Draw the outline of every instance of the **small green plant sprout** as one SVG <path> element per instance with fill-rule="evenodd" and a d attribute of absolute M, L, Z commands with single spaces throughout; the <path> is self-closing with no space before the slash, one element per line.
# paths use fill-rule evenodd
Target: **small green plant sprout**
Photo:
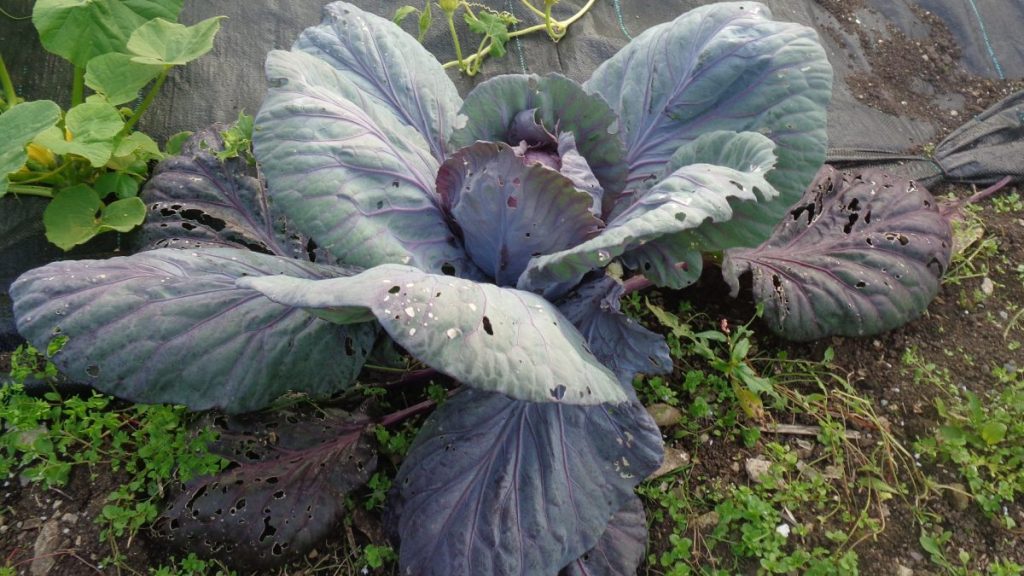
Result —
<path fill-rule="evenodd" d="M 991 372 L 996 384 L 992 392 L 982 395 L 955 387 L 948 379 L 932 378 L 933 382 L 941 383 L 941 395 L 934 400 L 941 424 L 933 436 L 919 440 L 914 446 L 922 458 L 953 467 L 964 480 L 968 491 L 986 515 L 997 519 L 1009 529 L 1017 528 L 1017 522 L 1007 512 L 1006 505 L 1020 499 L 1024 492 L 1024 372 L 1018 368 L 998 367 Z"/>
<path fill-rule="evenodd" d="M 763 395 L 774 395 L 772 384 L 770 380 L 758 374 L 752 366 L 748 357 L 752 349 L 752 331 L 749 326 L 753 319 L 746 324 L 731 327 L 727 320 L 721 319 L 717 330 L 693 331 L 689 324 L 680 321 L 678 317 L 669 313 L 655 305 L 648 303 L 648 308 L 660 323 L 671 330 L 671 334 L 677 339 L 688 342 L 690 352 L 705 360 L 712 369 L 721 375 L 729 382 L 743 412 L 751 419 L 759 422 L 764 420 L 764 412 Z M 760 314 L 760 306 L 755 318 Z"/>
<path fill-rule="evenodd" d="M 0 87 L 4 91 L 0 106 L 0 198 L 8 193 L 51 199 L 43 216 L 47 239 L 66 251 L 106 231 L 128 232 L 145 220 L 146 208 L 137 195 L 140 183 L 148 176 L 150 161 L 164 158 L 154 139 L 133 129 L 159 93 L 171 69 L 194 60 L 210 50 L 222 17 L 214 17 L 189 27 L 176 22 L 183 3 L 179 0 L 156 0 L 144 3 L 125 3 L 118 0 L 98 0 L 90 2 L 68 2 L 61 0 L 40 0 L 34 4 L 32 19 L 44 48 L 74 65 L 70 106 L 66 111 L 49 99 L 25 102 L 17 95 L 8 71 L 0 55 Z M 142 100 L 132 107 L 120 107 L 134 102 L 148 85 Z M 86 96 L 87 87 L 94 93 Z"/>
<path fill-rule="evenodd" d="M 569 27 L 589 11 L 596 0 L 590 0 L 573 15 L 563 20 L 556 19 L 551 12 L 558 0 L 543 0 L 543 8 L 536 7 L 530 0 L 519 0 L 540 23 L 516 30 L 521 21 L 508 11 L 498 11 L 478 3 L 461 0 L 441 0 L 435 4 L 427 0 L 422 10 L 410 5 L 403 5 L 394 12 L 393 21 L 399 23 L 412 14 L 418 14 L 418 39 L 422 42 L 432 24 L 433 16 L 432 4 L 437 6 L 444 15 L 456 55 L 456 59 L 443 65 L 444 69 L 456 67 L 468 76 L 475 76 L 480 70 L 485 59 L 490 56 L 502 58 L 506 53 L 506 44 L 513 39 L 543 30 L 554 43 L 564 37 Z M 480 38 L 474 53 L 464 55 L 456 23 L 456 15 L 461 9 L 462 18 L 469 30 Z"/>

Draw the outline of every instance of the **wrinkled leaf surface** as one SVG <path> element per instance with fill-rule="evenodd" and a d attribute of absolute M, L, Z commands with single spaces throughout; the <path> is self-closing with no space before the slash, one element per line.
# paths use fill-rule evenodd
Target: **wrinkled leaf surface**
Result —
<path fill-rule="evenodd" d="M 722 269 L 735 294 L 739 288 L 739 276 L 748 270 L 752 273 L 754 296 L 765 305 L 765 318 L 771 328 L 788 339 L 809 340 L 833 335 L 865 336 L 890 330 L 919 316 L 934 297 L 950 259 L 952 235 L 948 222 L 941 216 L 930 193 L 912 181 L 901 180 L 881 172 L 848 173 L 825 167 L 768 241 L 756 248 L 728 250 Z"/>
<path fill-rule="evenodd" d="M 472 387 L 500 392 L 516 398 L 545 403 L 589 404 L 625 401 L 625 393 L 613 374 L 588 351 L 584 339 L 553 305 L 537 295 L 468 280 L 428 274 L 414 268 L 396 265 L 382 265 L 348 278 L 318 281 L 283 276 L 240 279 L 239 286 L 261 291 L 271 299 L 289 306 L 298 306 L 329 319 L 347 323 L 370 312 L 394 340 L 422 362 Z"/>
<path fill-rule="evenodd" d="M 376 455 L 365 432 L 370 423 L 367 419 L 333 409 L 324 410 L 289 408 L 271 412 L 229 419 L 210 451 L 234 462 L 234 466 L 217 475 L 199 478 L 190 482 L 158 520 L 157 531 L 182 548 L 226 561 L 235 567 L 270 568 L 305 554 L 334 530 L 346 512 L 346 496 L 353 490 L 365 484 L 376 468 Z"/>
<path fill-rule="evenodd" d="M 234 413 L 259 409 L 291 389 L 323 397 L 349 386 L 358 373 L 374 339 L 375 327 L 365 324 L 340 327 L 314 317 L 300 309 L 273 303 L 256 291 L 236 287 L 238 277 L 286 274 L 315 279 L 348 274 L 347 270 L 238 250 L 212 249 L 189 251 L 162 249 L 108 260 L 56 262 L 24 274 L 12 285 L 11 292 L 19 332 L 41 350 L 58 335 L 69 339 L 53 361 L 71 378 L 91 385 L 102 391 L 131 401 L 179 403 L 194 409 L 220 408 Z"/>
<path fill-rule="evenodd" d="M 602 95 L 619 115 L 620 131 L 626 147 L 629 170 L 627 192 L 636 193 L 682 145 L 705 133 L 722 130 L 760 132 L 776 143 L 779 160 L 769 180 L 782 195 L 777 201 L 766 204 L 758 227 L 744 230 L 747 247 L 761 242 L 784 214 L 785 208 L 797 200 L 823 162 L 826 148 L 826 110 L 831 94 L 832 70 L 813 29 L 794 23 L 772 21 L 768 8 L 758 2 L 724 2 L 698 7 L 671 22 L 650 28 L 602 64 L 593 74 L 585 89 Z M 629 193 L 620 202 L 632 202 Z"/>

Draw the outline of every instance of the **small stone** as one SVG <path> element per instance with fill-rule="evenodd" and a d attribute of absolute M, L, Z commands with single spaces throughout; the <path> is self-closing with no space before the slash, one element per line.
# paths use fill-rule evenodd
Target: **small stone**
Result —
<path fill-rule="evenodd" d="M 962 511 L 966 510 L 969 507 L 971 499 L 965 486 L 959 483 L 953 483 L 949 485 L 949 489 L 947 492 L 947 497 L 950 504 L 955 510 Z"/>
<path fill-rule="evenodd" d="M 716 511 L 710 511 L 698 517 L 694 522 L 694 526 L 698 529 L 704 530 L 712 528 L 718 525 L 720 518 Z"/>
<path fill-rule="evenodd" d="M 60 529 L 59 520 L 52 519 L 44 523 L 36 539 L 33 550 L 33 558 L 29 571 L 32 576 L 46 576 L 54 566 L 58 557 L 55 553 L 61 546 L 63 538 Z"/>
<path fill-rule="evenodd" d="M 757 458 L 750 458 L 746 459 L 744 466 L 746 473 L 751 480 L 757 483 L 761 483 L 765 474 L 771 469 L 771 462 L 762 458 Z"/>
<path fill-rule="evenodd" d="M 924 556 L 920 553 L 915 550 L 911 550 L 909 553 L 912 559 L 916 562 L 921 562 L 924 560 Z"/>
<path fill-rule="evenodd" d="M 826 466 L 822 475 L 828 479 L 841 479 L 843 476 L 843 470 L 840 466 L 833 465 Z"/>
<path fill-rule="evenodd" d="M 740 473 L 740 464 L 737 462 L 733 462 L 730 467 L 733 473 Z"/>
<path fill-rule="evenodd" d="M 896 576 L 913 576 L 914 573 L 912 569 L 901 565 L 897 565 Z"/>
<path fill-rule="evenodd" d="M 784 538 L 788 538 L 791 532 L 791 527 L 786 523 L 781 523 L 776 528 L 776 532 L 780 534 Z"/>
<path fill-rule="evenodd" d="M 690 463 L 690 455 L 683 450 L 668 446 L 664 448 L 664 459 L 662 465 L 649 478 L 659 478 L 687 465 Z"/>
<path fill-rule="evenodd" d="M 34 530 L 40 528 L 42 525 L 42 520 L 33 517 L 18 523 L 18 528 L 23 531 Z"/>
<path fill-rule="evenodd" d="M 951 109 L 950 114 L 952 117 L 958 117 L 959 115 L 958 111 L 954 110 L 952 110 Z"/>
<path fill-rule="evenodd" d="M 78 515 L 70 512 L 62 515 L 60 521 L 69 524 L 76 524 L 78 520 Z"/>
<path fill-rule="evenodd" d="M 803 439 L 796 439 L 795 442 L 796 447 L 795 451 L 798 458 L 801 459 L 805 459 L 809 458 L 813 455 L 814 445 L 808 441 Z"/>
<path fill-rule="evenodd" d="M 993 295 L 995 286 L 993 281 L 989 277 L 985 277 L 982 281 L 980 290 L 986 295 L 988 296 Z"/>
<path fill-rule="evenodd" d="M 648 412 L 659 428 L 668 428 L 677 425 L 682 418 L 682 414 L 679 409 L 667 404 L 657 403 L 647 407 Z"/>

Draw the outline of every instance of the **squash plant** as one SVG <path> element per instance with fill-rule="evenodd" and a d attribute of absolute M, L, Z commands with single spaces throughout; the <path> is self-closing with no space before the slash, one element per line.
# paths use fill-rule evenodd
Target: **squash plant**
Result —
<path fill-rule="evenodd" d="M 323 398 L 350 387 L 378 338 L 389 338 L 418 360 L 464 384 L 427 421 L 406 457 L 390 494 L 388 524 L 399 544 L 403 574 L 622 574 L 636 569 L 646 540 L 643 510 L 632 489 L 661 463 L 661 435 L 631 388 L 636 373 L 668 373 L 673 367 L 665 340 L 618 311 L 625 284 L 681 287 L 696 281 L 706 256 L 727 252 L 730 278 L 755 268 L 762 293 L 797 294 L 806 271 L 834 265 L 834 274 L 813 275 L 814 301 L 776 307 L 823 318 L 809 337 L 842 329 L 844 317 L 829 310 L 885 304 L 904 321 L 920 311 L 928 298 L 906 299 L 902 286 L 942 272 L 943 221 L 924 195 L 883 203 L 868 186 L 809 186 L 824 160 L 832 71 L 813 29 L 772 20 L 766 6 L 749 1 L 704 6 L 645 32 L 597 69 L 582 86 L 560 75 L 508 75 L 483 82 L 463 100 L 435 58 L 393 23 L 341 1 L 328 5 L 322 23 L 303 32 L 291 50 L 270 52 L 266 67 L 270 89 L 255 122 L 253 145 L 264 179 L 248 175 L 240 159 L 220 161 L 217 130 L 202 132 L 157 169 L 144 194 L 151 216 L 141 234 L 150 251 L 103 261 L 60 262 L 26 273 L 11 288 L 19 331 L 39 348 L 58 335 L 67 340 L 53 359 L 62 369 L 108 393 L 141 402 L 172 402 L 235 413 L 259 410 L 290 391 Z M 324 412 L 310 422 L 296 416 L 273 430 L 273 442 L 254 442 L 256 422 L 235 430 L 234 469 L 189 487 L 165 518 L 168 533 L 209 553 L 267 563 L 303 550 L 325 534 L 344 511 L 344 493 L 365 481 L 375 463 L 368 431 L 400 420 L 408 411 L 382 417 Z M 800 243 L 806 234 L 850 237 L 885 257 L 844 257 L 844 242 Z M 869 299 L 843 301 L 847 295 L 873 267 Z M 917 228 L 900 227 L 908 213 Z M 902 280 L 884 283 L 898 269 Z"/>
<path fill-rule="evenodd" d="M 140 183 L 148 176 L 150 160 L 163 158 L 158 146 L 147 134 L 132 130 L 161 89 L 171 68 L 196 59 L 210 50 L 221 18 L 211 18 L 190 27 L 176 22 L 184 0 L 149 0 L 129 3 L 117 0 L 70 1 L 66 0 L 37 0 L 31 17 L 46 50 L 69 61 L 74 67 L 70 107 L 65 112 L 53 100 L 21 101 L 0 55 L 0 178 L 0 197 L 8 193 L 50 198 L 43 220 L 48 240 L 66 251 L 105 231 L 127 232 L 141 223 L 147 211 L 137 196 Z M 134 108 L 117 108 L 134 101 L 147 84 L 150 88 Z M 86 98 L 85 87 L 95 92 Z"/>

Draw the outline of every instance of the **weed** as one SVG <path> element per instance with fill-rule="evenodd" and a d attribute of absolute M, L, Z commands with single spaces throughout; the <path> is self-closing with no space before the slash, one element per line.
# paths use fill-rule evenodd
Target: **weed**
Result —
<path fill-rule="evenodd" d="M 964 206 L 964 218 L 953 220 L 953 252 L 949 268 L 943 278 L 943 283 L 958 286 L 971 279 L 984 277 L 989 274 L 991 260 L 999 254 L 999 243 L 997 239 L 986 235 L 983 223 L 979 214 L 980 208 L 973 205 Z"/>
<path fill-rule="evenodd" d="M 994 195 L 991 199 L 993 209 L 998 213 L 1011 213 L 1024 211 L 1024 201 L 1018 192 L 1014 192 L 1007 194 Z"/>
<path fill-rule="evenodd" d="M 226 568 L 218 562 L 204 560 L 197 557 L 194 553 L 190 553 L 179 561 L 172 558 L 172 563 L 169 565 L 163 565 L 149 570 L 149 576 L 234 576 L 235 572 Z"/>
<path fill-rule="evenodd" d="M 12 382 L 0 389 L 0 422 L 4 423 L 0 438 L 0 476 L 6 477 L 17 471 L 28 481 L 41 483 L 47 488 L 64 486 L 74 465 L 86 465 L 94 477 L 101 473 L 124 471 L 127 481 L 108 496 L 98 521 L 103 525 L 102 537 L 109 540 L 128 534 L 129 540 L 142 527 L 153 521 L 159 513 L 157 505 L 170 482 L 184 482 L 198 475 L 214 473 L 222 469 L 226 461 L 207 452 L 207 445 L 214 439 L 211 431 L 191 433 L 189 416 L 183 407 L 158 405 L 119 406 L 109 397 L 93 392 L 87 396 L 65 395 L 52 391 L 37 398 L 26 393 L 24 383 L 29 376 L 51 383 L 56 381 L 57 369 L 33 348 L 24 346 L 16 351 L 12 359 Z"/>
<path fill-rule="evenodd" d="M 933 437 L 921 439 L 915 445 L 915 449 L 925 458 L 938 463 L 952 464 L 965 481 L 970 492 L 986 515 L 999 518 L 1007 528 L 1013 529 L 1017 523 L 1005 512 L 1005 505 L 1024 495 L 1024 371 L 1000 367 L 991 371 L 998 385 L 991 393 L 981 395 L 953 386 L 947 381 L 941 388 L 943 395 L 935 399 L 935 406 L 942 423 Z"/>

